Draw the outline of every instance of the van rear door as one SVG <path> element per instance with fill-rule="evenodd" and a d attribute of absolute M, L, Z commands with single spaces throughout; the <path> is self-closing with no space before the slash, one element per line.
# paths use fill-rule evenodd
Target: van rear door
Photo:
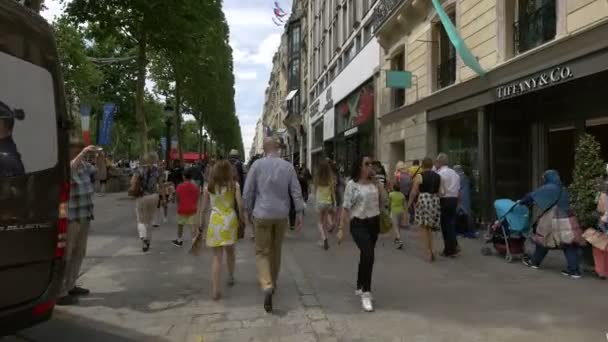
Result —
<path fill-rule="evenodd" d="M 60 219 L 60 196 L 66 199 L 69 186 L 67 155 L 68 134 L 63 89 L 56 49 L 51 29 L 46 22 L 37 15 L 25 10 L 15 1 L 0 1 L 0 317 L 4 310 L 9 310 L 33 303 L 42 298 L 54 298 L 58 289 L 62 260 L 63 237 L 65 221 Z"/>

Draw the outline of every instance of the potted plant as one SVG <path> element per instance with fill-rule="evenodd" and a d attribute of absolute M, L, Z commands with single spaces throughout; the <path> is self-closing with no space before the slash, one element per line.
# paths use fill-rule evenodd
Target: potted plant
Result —
<path fill-rule="evenodd" d="M 596 211 L 597 203 L 597 196 L 600 189 L 601 181 L 605 171 L 605 164 L 602 160 L 600 154 L 601 149 L 600 145 L 592 135 L 585 133 L 579 137 L 575 151 L 575 155 L 573 177 L 573 181 L 569 188 L 571 207 L 575 214 L 583 230 L 587 228 L 596 227 L 599 218 Z M 593 266 L 593 257 L 590 248 L 584 247 L 583 254 L 585 264 Z"/>

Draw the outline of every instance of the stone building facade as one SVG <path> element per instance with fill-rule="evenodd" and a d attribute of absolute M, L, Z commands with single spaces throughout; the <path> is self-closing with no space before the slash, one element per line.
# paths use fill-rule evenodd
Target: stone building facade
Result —
<path fill-rule="evenodd" d="M 405 90 L 384 88 L 386 73 L 380 72 L 377 93 L 377 106 L 379 114 L 378 141 L 378 156 L 392 171 L 397 160 L 409 161 L 435 155 L 440 151 L 448 153 L 453 164 L 465 164 L 474 180 L 478 206 L 478 215 L 490 216 L 492 199 L 503 197 L 517 198 L 537 184 L 544 169 L 558 168 L 566 184 L 571 180 L 576 136 L 585 131 L 597 136 L 601 143 L 604 157 L 608 159 L 608 142 L 599 131 L 608 130 L 608 113 L 602 97 L 608 90 L 608 2 L 601 0 L 446 0 L 441 2 L 463 40 L 486 72 L 481 78 L 464 63 L 451 43 L 430 0 L 380 0 L 375 15 L 375 34 L 380 44 L 380 69 L 407 71 L 412 73 L 412 86 Z"/>
<path fill-rule="evenodd" d="M 307 132 L 308 142 L 307 164 L 314 170 L 321 159 L 328 158 L 335 160 L 340 168 L 345 172 L 356 156 L 363 154 L 373 155 L 375 150 L 375 107 L 374 103 L 375 81 L 379 57 L 378 43 L 372 34 L 373 26 L 373 10 L 378 0 L 309 0 L 308 14 L 309 68 L 308 95 L 309 99 Z"/>

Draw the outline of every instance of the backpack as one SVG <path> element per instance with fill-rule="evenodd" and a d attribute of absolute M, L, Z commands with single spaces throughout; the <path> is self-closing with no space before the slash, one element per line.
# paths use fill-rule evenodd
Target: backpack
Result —
<path fill-rule="evenodd" d="M 412 175 L 408 172 L 400 172 L 400 174 L 398 178 L 399 180 L 399 186 L 400 192 L 402 192 L 406 198 L 408 198 L 410 193 L 413 186 L 413 182 L 415 177 L 418 173 L 418 171 Z"/>
<path fill-rule="evenodd" d="M 132 181 L 131 185 L 128 190 L 128 196 L 138 198 L 138 197 L 142 197 L 144 194 L 144 184 L 146 184 L 150 177 L 151 170 L 149 168 L 146 173 L 146 175 L 143 180 L 141 176 L 142 175 L 137 174 L 134 176 L 134 180 Z"/>

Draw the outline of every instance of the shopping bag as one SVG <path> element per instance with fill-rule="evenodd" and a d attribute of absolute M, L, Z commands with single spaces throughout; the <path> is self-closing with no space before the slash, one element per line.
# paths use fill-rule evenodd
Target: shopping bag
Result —
<path fill-rule="evenodd" d="M 203 233 L 200 229 L 198 233 L 192 243 L 192 245 L 189 251 L 190 254 L 195 256 L 199 256 L 202 252 L 203 248 L 202 249 L 203 242 L 202 235 Z"/>
<path fill-rule="evenodd" d="M 534 238 L 535 242 L 545 247 L 550 248 L 554 248 L 559 247 L 561 242 L 559 234 L 555 234 L 553 227 L 553 219 L 555 216 L 555 206 L 553 208 L 545 212 L 538 220 L 536 224 Z"/>
<path fill-rule="evenodd" d="M 380 232 L 381 234 L 385 234 L 391 231 L 393 227 L 392 221 L 391 217 L 388 212 L 384 211 L 383 211 L 380 216 Z"/>
<path fill-rule="evenodd" d="M 572 243 L 580 244 L 585 241 L 581 238 L 582 234 L 580 226 L 575 216 L 569 216 L 561 218 L 553 217 L 552 222 L 552 226 L 554 234 L 558 236 L 561 244 L 574 244 Z"/>
<path fill-rule="evenodd" d="M 592 228 L 587 228 L 582 236 L 586 241 L 594 247 L 602 251 L 608 251 L 608 234 L 604 233 Z"/>

